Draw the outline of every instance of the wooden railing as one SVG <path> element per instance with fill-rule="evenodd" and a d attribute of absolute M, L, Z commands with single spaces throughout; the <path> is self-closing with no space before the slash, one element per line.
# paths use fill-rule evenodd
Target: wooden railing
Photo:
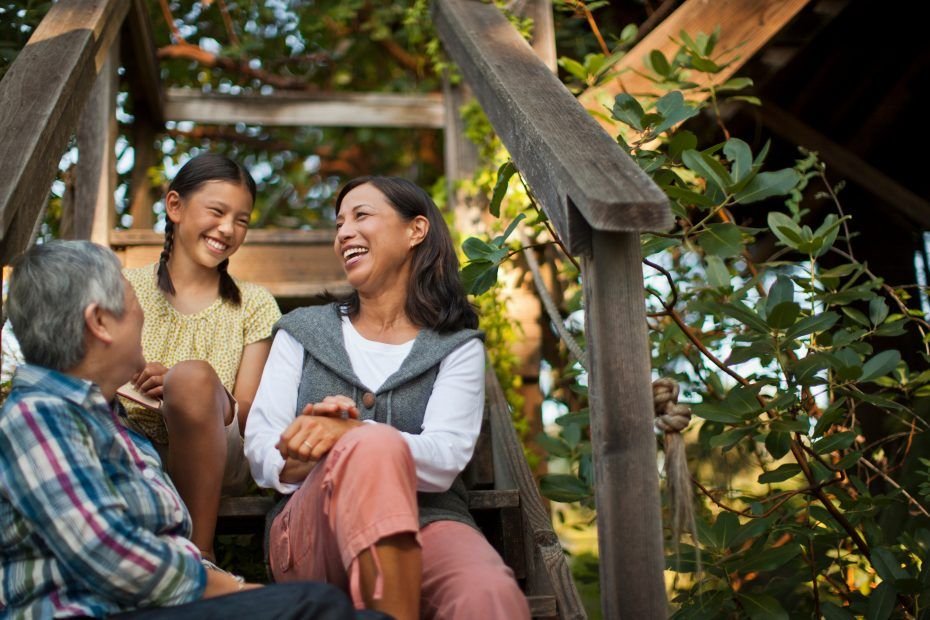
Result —
<path fill-rule="evenodd" d="M 590 394 L 604 617 L 656 618 L 666 616 L 658 484 L 638 231 L 664 229 L 672 221 L 663 195 L 595 123 L 493 5 L 473 0 L 436 0 L 433 13 L 444 46 L 456 62 L 568 249 L 581 257 L 585 290 Z M 0 266 L 28 248 L 39 225 L 60 157 L 72 135 L 77 135 L 81 166 L 70 202 L 70 235 L 113 244 L 127 262 L 147 260 L 161 243 L 151 229 L 151 205 L 144 180 L 145 161 L 153 161 L 152 138 L 167 118 L 191 117 L 211 105 L 214 123 L 223 112 L 232 118 L 247 110 L 262 124 L 341 124 L 360 119 L 372 125 L 438 127 L 442 118 L 447 132 L 459 120 L 451 97 L 357 96 L 265 98 L 190 97 L 188 93 L 161 90 L 148 17 L 143 0 L 65 0 L 54 4 L 0 84 Z M 113 158 L 116 67 L 120 51 L 130 89 L 137 166 L 130 191 L 134 221 L 149 230 L 113 231 L 115 166 Z M 543 506 L 532 502 L 522 508 L 528 543 L 547 572 L 531 578 L 551 581 L 561 617 L 583 617 L 583 611 Z M 328 245 L 312 233 L 255 231 L 241 253 L 256 245 L 281 246 L 280 253 L 303 244 L 322 258 L 293 268 L 320 268 Z M 507 445 L 494 458 L 520 459 L 502 395 L 489 390 L 494 432 Z M 500 482 L 526 489 L 534 485 L 523 464 L 519 480 Z M 459 162 L 462 149 L 447 139 L 447 162 Z M 319 277 L 337 286 L 335 271 Z"/>
<path fill-rule="evenodd" d="M 589 389 L 599 544 L 602 607 L 605 618 L 666 618 L 668 610 L 663 577 L 663 552 L 656 441 L 653 426 L 650 362 L 647 340 L 639 231 L 668 229 L 673 221 L 664 194 L 609 137 L 556 78 L 494 5 L 476 0 L 435 0 L 432 15 L 444 48 L 455 61 L 508 151 L 570 252 L 582 256 L 589 366 Z"/>

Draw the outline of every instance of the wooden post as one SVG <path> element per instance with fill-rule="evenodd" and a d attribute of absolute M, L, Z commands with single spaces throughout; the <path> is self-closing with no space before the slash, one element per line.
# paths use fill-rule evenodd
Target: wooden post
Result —
<path fill-rule="evenodd" d="M 585 339 L 592 370 L 589 377 L 589 400 L 595 473 L 602 610 L 605 618 L 655 619 L 668 617 L 663 574 L 664 557 L 662 535 L 656 440 L 653 424 L 650 361 L 647 336 L 639 235 L 634 233 L 609 233 L 593 231 L 592 255 L 582 260 L 582 278 L 584 287 L 586 334 L 597 334 Z"/>
<path fill-rule="evenodd" d="M 130 195 L 130 211 L 132 218 L 132 229 L 151 229 L 153 225 L 153 204 L 155 199 L 147 171 L 156 164 L 154 144 L 155 136 L 154 128 L 147 117 L 137 113 L 133 126 L 133 140 L 134 160 L 129 189 Z"/>
<path fill-rule="evenodd" d="M 645 332 L 645 309 L 638 231 L 666 229 L 673 223 L 665 195 L 598 125 L 535 54 L 494 5 L 470 0 L 436 0 L 433 6 L 434 22 L 445 49 L 455 60 L 512 157 L 571 253 L 583 256 L 587 332 L 591 364 L 589 380 L 593 458 L 596 469 L 602 607 L 605 618 L 665 618 L 668 612 L 662 568 L 664 559 L 650 381 L 650 361 Z"/>
<path fill-rule="evenodd" d="M 73 222 L 73 239 L 89 239 L 102 245 L 109 245 L 109 231 L 114 228 L 115 216 L 114 194 L 116 185 L 115 145 L 117 130 L 115 111 L 118 88 L 118 44 L 114 42 L 97 77 L 80 119 L 77 131 L 78 159 L 74 187 Z"/>
<path fill-rule="evenodd" d="M 122 0 L 70 0 L 53 5 L 0 83 L 0 162 L 4 162 L 0 169 L 0 265 L 5 264 L 26 248 L 56 172 L 60 156 L 77 122 L 79 113 L 95 79 L 96 75 L 128 9 L 128 4 Z"/>

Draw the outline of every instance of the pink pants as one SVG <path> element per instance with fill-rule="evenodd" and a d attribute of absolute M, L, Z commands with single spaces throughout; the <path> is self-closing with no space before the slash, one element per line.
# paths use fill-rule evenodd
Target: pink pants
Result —
<path fill-rule="evenodd" d="M 272 572 L 277 582 L 315 580 L 328 582 L 350 593 L 357 608 L 364 607 L 359 587 L 357 555 L 370 547 L 377 566 L 378 560 L 373 545 L 383 538 L 403 533 L 415 533 L 421 546 L 422 560 L 421 610 L 424 617 L 445 619 L 472 618 L 530 618 L 527 603 L 510 570 L 480 533 L 467 525 L 452 521 L 434 522 L 419 530 L 416 497 L 416 475 L 409 448 L 399 432 L 384 424 L 366 424 L 344 435 L 324 460 L 320 461 L 272 524 L 269 553 Z M 374 596 L 379 598 L 380 578 Z"/>

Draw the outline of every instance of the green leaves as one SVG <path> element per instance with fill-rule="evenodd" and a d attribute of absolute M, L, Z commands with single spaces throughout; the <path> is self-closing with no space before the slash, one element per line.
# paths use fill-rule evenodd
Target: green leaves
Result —
<path fill-rule="evenodd" d="M 628 93 L 621 93 L 616 96 L 612 110 L 613 118 L 626 124 L 640 132 L 644 132 L 649 136 L 656 136 L 666 131 L 699 113 L 699 108 L 686 102 L 680 91 L 671 91 L 656 101 L 654 112 L 647 113 L 638 101 Z"/>
<path fill-rule="evenodd" d="M 832 247 L 837 237 L 840 226 L 846 218 L 838 218 L 832 214 L 827 215 L 822 224 L 814 232 L 807 226 L 801 226 L 793 219 L 782 213 L 774 212 L 769 212 L 767 219 L 769 226 L 781 243 L 797 251 L 816 257 L 823 255 Z"/>
<path fill-rule="evenodd" d="M 573 502 L 580 501 L 592 495 L 594 491 L 586 483 L 576 476 L 565 474 L 548 474 L 540 477 L 540 491 L 542 495 L 554 501 L 561 502 Z"/>
<path fill-rule="evenodd" d="M 500 217 L 500 209 L 503 198 L 506 194 L 510 179 L 517 171 L 516 167 L 512 160 L 509 160 L 500 166 L 498 171 L 497 178 L 489 205 L 489 212 L 495 217 Z"/>

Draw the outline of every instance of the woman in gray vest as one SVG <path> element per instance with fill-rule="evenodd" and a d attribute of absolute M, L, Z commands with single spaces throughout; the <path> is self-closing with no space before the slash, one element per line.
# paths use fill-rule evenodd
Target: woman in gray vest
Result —
<path fill-rule="evenodd" d="M 330 305 L 299 309 L 285 316 L 275 327 L 274 342 L 245 432 L 245 451 L 258 484 L 292 496 L 272 523 L 269 548 L 272 571 L 277 581 L 323 580 L 348 590 L 357 607 L 377 609 L 401 618 L 529 618 L 527 603 L 510 570 L 478 531 L 468 511 L 464 486 L 459 476 L 472 455 L 480 428 L 484 401 L 484 349 L 475 314 L 459 281 L 457 257 L 441 213 L 424 190 L 400 178 L 364 177 L 348 182 L 337 197 L 337 233 L 333 244 L 354 292 Z"/>

